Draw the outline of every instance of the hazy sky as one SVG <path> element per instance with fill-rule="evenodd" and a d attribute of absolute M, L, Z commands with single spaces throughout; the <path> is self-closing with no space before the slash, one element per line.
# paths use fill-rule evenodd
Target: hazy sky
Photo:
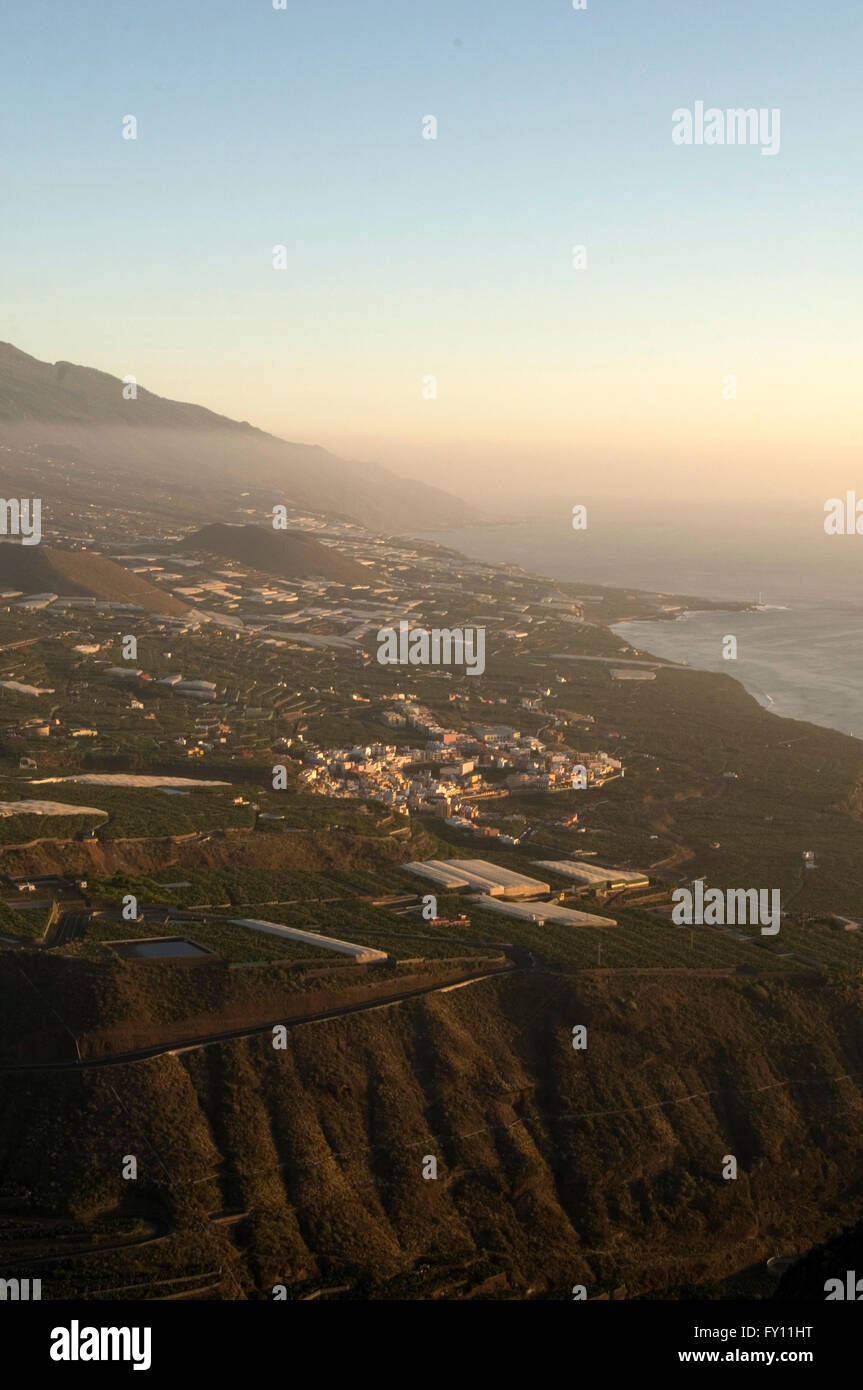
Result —
<path fill-rule="evenodd" d="M 287 0 L 283 11 L 267 0 L 5 0 L 0 52 L 2 217 L 0 221 L 0 336 L 40 358 L 89 364 L 295 438 L 380 462 L 475 495 L 597 492 L 830 496 L 863 483 L 860 461 L 861 273 L 860 0 L 658 0 L 652 3 L 553 0 Z M 672 111 L 695 106 L 780 108 L 781 149 L 673 144 Z M 723 400 L 723 377 L 737 376 L 737 400 Z M 287 270 L 273 269 L 273 246 L 287 247 Z M 121 138 L 126 115 L 138 119 L 137 140 Z M 422 399 L 425 376 L 437 377 L 437 400 Z M 573 246 L 586 246 L 587 269 L 573 269 Z M 423 139 L 425 116 L 437 117 L 437 140 Z"/>

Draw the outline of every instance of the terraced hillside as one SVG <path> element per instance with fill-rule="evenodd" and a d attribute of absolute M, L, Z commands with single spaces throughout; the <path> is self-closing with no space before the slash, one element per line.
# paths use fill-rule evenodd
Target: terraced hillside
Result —
<path fill-rule="evenodd" d="M 730 1279 L 778 1252 L 802 1252 L 859 1217 L 863 1204 L 856 1159 L 863 1137 L 863 1048 L 859 1028 L 860 985 L 774 980 L 756 990 L 744 980 L 557 977 L 525 969 L 452 991 L 289 1030 L 283 1051 L 266 1035 L 99 1070 L 2 1074 L 2 1252 L 6 1272 L 41 1274 L 44 1299 L 68 1296 L 267 1298 L 282 1284 L 290 1297 L 566 1297 L 577 1282 L 592 1296 L 624 1285 L 631 1297 Z M 143 1008 L 158 1009 L 155 972 L 144 990 Z M 587 1026 L 587 1049 L 572 1049 L 575 1024 Z M 120 1176 L 128 1155 L 138 1159 L 135 1181 Z M 722 1176 L 729 1154 L 738 1160 L 736 1181 Z"/>

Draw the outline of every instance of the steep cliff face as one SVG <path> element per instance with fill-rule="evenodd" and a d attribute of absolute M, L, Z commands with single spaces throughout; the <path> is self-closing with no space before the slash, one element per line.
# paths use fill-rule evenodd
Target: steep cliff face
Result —
<path fill-rule="evenodd" d="M 163 1297 L 166 1280 L 210 1279 L 210 1298 L 265 1298 L 280 1283 L 295 1297 L 335 1286 L 346 1297 L 521 1297 L 586 1285 L 589 1297 L 623 1283 L 631 1296 L 717 1281 L 780 1252 L 803 1251 L 859 1217 L 863 1203 L 857 1160 L 863 1136 L 863 1047 L 857 986 L 771 980 L 755 991 L 742 980 L 521 972 L 423 999 L 295 1029 L 279 1051 L 266 1036 L 84 1074 L 3 1077 L 1 1176 L 18 1221 L 26 1214 L 71 1216 L 83 1232 L 95 1213 L 118 1211 L 150 1222 L 148 1243 L 43 1267 L 44 1297 L 142 1284 Z M 124 1182 L 120 1166 L 125 1155 L 137 1157 L 138 1179 Z M 587 1049 L 571 1046 L 576 1024 L 587 1027 Z M 61 1214 L 59 1191 L 74 1196 Z"/>

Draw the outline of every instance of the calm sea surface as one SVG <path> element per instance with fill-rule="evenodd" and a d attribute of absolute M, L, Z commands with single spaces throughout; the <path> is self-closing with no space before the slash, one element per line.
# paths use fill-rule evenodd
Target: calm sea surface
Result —
<path fill-rule="evenodd" d="M 472 527 L 426 535 L 477 559 L 520 564 L 527 570 L 557 579 L 737 601 L 763 601 L 764 608 L 751 612 L 691 612 L 675 622 L 628 622 L 615 628 L 633 645 L 666 658 L 734 676 L 766 707 L 777 714 L 798 718 L 863 737 L 863 536 L 825 536 L 821 510 L 777 511 L 754 515 L 662 511 L 619 517 L 617 505 L 599 504 L 588 509 L 588 529 L 574 533 L 569 515 L 558 520 Z M 737 661 L 722 659 L 723 637 L 737 637 Z"/>

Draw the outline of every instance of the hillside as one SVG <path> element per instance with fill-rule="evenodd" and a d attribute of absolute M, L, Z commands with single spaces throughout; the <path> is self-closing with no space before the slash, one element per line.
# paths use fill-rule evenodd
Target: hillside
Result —
<path fill-rule="evenodd" d="M 188 606 L 158 588 L 139 575 L 132 573 L 108 558 L 90 551 L 70 551 L 55 549 L 44 545 L 24 546 L 16 542 L 2 542 L 0 546 L 0 587 L 21 590 L 23 594 L 48 593 L 71 597 L 92 597 L 103 600 L 137 604 L 147 612 L 178 616 L 188 612 Z"/>
<path fill-rule="evenodd" d="M 214 523 L 188 536 L 184 542 L 184 549 L 205 552 L 233 560 L 260 572 L 290 579 L 320 577 L 349 584 L 368 584 L 369 570 L 338 551 L 300 533 L 275 530 L 271 527 Z"/>
<path fill-rule="evenodd" d="M 97 467 L 105 476 L 127 473 L 198 484 L 231 479 L 240 485 L 273 487 L 275 500 L 340 513 L 381 531 L 413 530 L 421 517 L 423 529 L 475 520 L 474 509 L 443 491 L 397 475 L 377 465 L 344 460 L 317 446 L 288 442 L 199 406 L 165 399 L 138 385 L 136 401 L 123 400 L 123 380 L 103 372 L 66 362 L 43 363 L 7 343 L 0 343 L 0 445 L 23 450 L 38 450 Z"/>
<path fill-rule="evenodd" d="M 804 1251 L 860 1214 L 856 1161 L 863 1135 L 858 984 L 771 981 L 757 990 L 743 979 L 555 976 L 522 970 L 456 991 L 291 1029 L 283 1051 L 266 1035 L 100 1070 L 5 1073 L 0 1153 L 4 1193 L 3 1268 L 11 1270 L 17 1233 L 34 1217 L 54 1219 L 80 1247 L 93 1222 L 134 1218 L 160 1239 L 80 1260 L 40 1264 L 44 1299 L 148 1282 L 157 1297 L 163 1279 L 209 1279 L 210 1298 L 268 1298 L 275 1283 L 288 1285 L 290 1298 L 332 1286 L 335 1296 L 390 1298 L 569 1296 L 572 1284 L 584 1283 L 591 1297 L 624 1284 L 632 1297 L 727 1279 L 778 1252 Z M 5 1041 L 60 1007 L 76 1030 L 101 1019 L 163 1020 L 187 991 L 208 990 L 201 971 L 54 961 L 29 958 Z M 260 971 L 223 972 L 219 990 L 255 1001 Z M 576 1053 L 569 1044 L 574 1020 L 588 1025 L 588 1050 Z M 118 1154 L 138 1155 L 138 1181 L 122 1181 Z M 729 1153 L 738 1159 L 737 1181 L 721 1177 Z M 438 1158 L 437 1180 L 421 1175 L 426 1156 Z M 0 958 L 0 972 L 19 978 L 14 962 Z M 322 1009 L 329 999 L 325 975 L 317 988 Z"/>
<path fill-rule="evenodd" d="M 828 1291 L 836 1301 L 837 1291 L 835 1285 L 828 1290 L 828 1280 L 840 1279 L 844 1296 L 848 1299 L 848 1274 L 853 1271 L 852 1282 L 855 1286 L 855 1301 L 863 1300 L 863 1284 L 857 1284 L 863 1277 L 863 1224 L 858 1224 L 810 1251 L 805 1257 L 784 1272 L 777 1291 L 777 1298 L 799 1300 L 825 1300 Z"/>

